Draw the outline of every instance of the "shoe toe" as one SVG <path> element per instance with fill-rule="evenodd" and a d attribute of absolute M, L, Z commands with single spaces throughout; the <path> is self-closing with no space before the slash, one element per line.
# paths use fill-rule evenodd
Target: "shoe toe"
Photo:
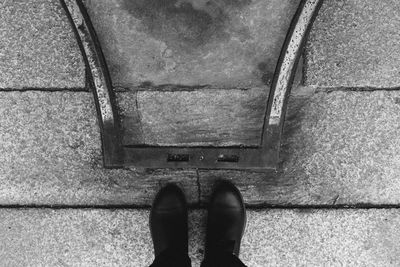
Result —
<path fill-rule="evenodd" d="M 211 202 L 216 206 L 223 206 L 227 208 L 234 208 L 243 209 L 244 204 L 243 203 L 242 197 L 240 193 L 236 187 L 232 184 L 228 182 L 223 182 L 219 185 L 218 185 L 214 192 Z"/>
<path fill-rule="evenodd" d="M 173 209 L 180 210 L 185 210 L 186 208 L 186 204 L 185 197 L 183 193 L 179 187 L 175 185 L 167 185 L 166 187 L 162 188 L 156 197 L 156 198 L 153 205 L 153 210 L 159 210 L 157 211 L 165 210 L 169 210 Z"/>
<path fill-rule="evenodd" d="M 215 189 L 212 195 L 209 205 L 206 244 L 206 256 L 216 250 L 221 251 L 225 251 L 237 255 L 239 254 L 241 239 L 244 232 L 246 221 L 246 215 L 245 208 L 242 197 L 239 191 L 232 183 L 223 181 Z"/>
<path fill-rule="evenodd" d="M 179 187 L 174 185 L 167 185 L 166 187 L 162 188 L 157 195 L 153 204 L 150 216 L 150 228 L 155 252 L 156 256 L 160 254 L 167 249 L 170 249 L 182 251 L 187 251 L 187 209 L 185 197 L 183 193 Z"/>

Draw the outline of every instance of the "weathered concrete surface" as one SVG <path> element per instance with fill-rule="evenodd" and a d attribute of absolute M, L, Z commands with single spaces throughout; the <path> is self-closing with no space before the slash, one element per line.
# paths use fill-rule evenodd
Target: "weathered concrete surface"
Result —
<path fill-rule="evenodd" d="M 269 92 L 269 88 L 265 86 L 263 88 L 241 89 L 216 89 L 181 91 L 156 91 L 118 92 L 117 100 L 122 118 L 123 134 L 123 143 L 127 145 L 147 144 L 151 145 L 182 146 L 231 146 L 235 145 L 256 146 L 260 144 Z M 301 83 L 302 64 L 299 65 L 292 92 L 297 95 L 302 90 Z"/>
<path fill-rule="evenodd" d="M 229 171 L 200 171 L 201 200 L 206 201 L 215 180 L 228 178 L 233 180 L 241 189 L 248 203 L 256 204 L 295 205 L 316 205 L 395 204 L 399 203 L 400 182 L 398 178 L 400 173 L 400 159 L 398 153 L 400 146 L 399 130 L 400 98 L 400 93 L 395 91 L 389 92 L 381 92 L 348 92 L 318 93 L 314 95 L 292 98 L 286 123 L 282 151 L 282 172 L 276 173 L 260 173 Z"/>
<path fill-rule="evenodd" d="M 278 173 L 260 173 L 233 171 L 200 171 L 201 200 L 206 201 L 213 183 L 219 179 L 232 179 L 241 189 L 248 204 L 304 205 L 399 204 L 400 183 L 398 177 L 400 173 L 398 152 L 400 148 L 400 141 L 398 137 L 400 108 L 399 104 L 400 92 L 353 92 L 315 93 L 313 88 L 295 88 L 289 105 L 282 150 L 282 171 Z M 159 144 L 188 144 L 188 140 L 198 142 L 211 136 L 215 145 L 240 139 L 246 144 L 257 144 L 259 140 L 259 132 L 254 125 L 262 126 L 262 117 L 257 111 L 253 115 L 255 99 L 263 101 L 262 92 L 255 90 L 250 93 L 235 92 L 232 96 L 221 94 L 221 98 L 231 97 L 235 103 L 235 94 L 246 94 L 252 101 L 243 101 L 236 109 L 226 110 L 224 106 L 214 104 L 220 100 L 211 93 L 206 98 L 207 92 L 144 92 L 130 103 L 124 103 L 124 107 L 133 107 L 136 101 L 139 105 L 139 111 L 145 129 L 141 133 L 141 140 L 150 141 Z M 208 123 L 228 134 L 222 137 L 212 133 L 205 137 L 200 135 L 210 131 Z M 196 123 L 208 130 L 190 131 Z M 165 108 L 159 104 L 159 100 L 172 102 Z M 196 95 L 196 100 L 190 100 L 190 94 Z M 245 119 L 258 118 L 249 122 Z M 242 116 L 241 111 L 248 114 Z M 201 102 L 195 103 L 200 98 Z"/>
<path fill-rule="evenodd" d="M 148 87 L 171 84 L 187 86 L 207 86 L 215 88 L 251 88 L 270 83 L 281 48 L 288 28 L 299 1 L 279 0 L 266 1 L 260 0 L 253 1 L 243 0 L 228 1 L 214 0 L 209 1 L 179 0 L 170 0 L 166 1 L 156 0 L 147 1 L 139 0 L 84 0 L 101 41 L 115 86 L 127 88 Z"/>
<path fill-rule="evenodd" d="M 371 0 L 351 0 L 331 1 L 327 0 L 323 5 L 310 36 L 306 56 L 306 84 L 327 87 L 361 87 L 388 88 L 399 87 L 400 83 L 399 71 L 400 67 L 399 63 L 400 55 L 398 47 L 400 36 L 398 29 L 400 25 L 400 2 L 396 0 L 375 1 Z"/>
<path fill-rule="evenodd" d="M 103 170 L 99 130 L 91 93 L 49 92 L 3 92 L 0 96 L 0 204 L 37 205 L 150 205 L 155 194 L 162 184 L 172 181 L 178 182 L 184 189 L 191 203 L 197 203 L 199 195 L 202 202 L 206 202 L 213 184 L 217 179 L 231 179 L 239 186 L 247 203 L 253 205 L 355 205 L 359 204 L 382 205 L 398 205 L 400 201 L 399 159 L 400 141 L 398 137 L 400 109 L 399 103 L 400 92 L 355 92 L 313 93 L 302 87 L 292 99 L 286 125 L 282 151 L 283 173 L 271 174 L 234 171 L 158 170 Z M 132 107 L 136 103 L 125 103 L 126 107 Z"/>
<path fill-rule="evenodd" d="M 96 120 L 95 108 L 92 93 L 50 92 L 2 92 L 0 98 L 0 205 L 117 205 L 126 204 L 149 205 L 160 187 L 167 182 L 174 181 L 178 182 L 184 188 L 190 203 L 197 202 L 197 176 L 194 170 L 169 171 L 121 170 L 105 170 L 102 165 L 102 160 L 99 127 Z"/>
<path fill-rule="evenodd" d="M 59 2 L 52 0 L 14 0 L 14 1 L 0 1 L 0 89 L 50 88 L 55 89 L 63 88 L 74 89 L 80 89 L 85 87 L 85 72 L 82 57 L 73 32 L 68 20 Z"/>
<path fill-rule="evenodd" d="M 209 90 L 182 92 L 166 92 L 142 91 L 137 93 L 126 93 L 120 94 L 120 102 L 125 118 L 125 129 L 140 129 L 140 133 L 136 130 L 132 133 L 126 132 L 124 143 L 129 144 L 135 144 L 139 140 L 147 144 L 172 146 L 176 145 L 203 146 L 209 145 L 220 146 L 239 145 L 256 146 L 260 144 L 266 108 L 268 93 L 264 88 L 256 88 L 249 90 Z M 132 110 L 135 105 L 136 109 Z"/>
<path fill-rule="evenodd" d="M 242 259 L 250 266 L 385 266 L 398 266 L 400 262 L 400 246 L 397 241 L 400 236 L 399 226 L 400 219 L 398 210 L 312 210 L 308 211 L 286 210 L 275 210 L 271 211 L 248 212 L 248 225 L 242 245 Z"/>
<path fill-rule="evenodd" d="M 400 226 L 400 216 L 398 210 L 311 210 L 307 211 L 287 210 L 248 211 L 248 223 L 241 250 L 241 259 L 249 266 L 255 267 L 276 266 L 399 266 L 400 262 L 399 250 Z M 148 266 L 154 258 L 152 244 L 148 226 L 148 211 L 128 210 L 23 210 L 14 210 L 4 209 L 0 211 L 2 220 L 0 220 L 0 265 L 6 266 Z M 203 244 L 205 229 L 205 211 L 191 211 L 189 218 L 190 254 L 194 266 L 199 266 L 204 250 Z"/>

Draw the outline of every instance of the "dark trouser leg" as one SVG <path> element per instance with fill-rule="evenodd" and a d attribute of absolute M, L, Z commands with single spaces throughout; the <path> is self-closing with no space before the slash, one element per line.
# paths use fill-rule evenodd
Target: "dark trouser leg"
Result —
<path fill-rule="evenodd" d="M 175 251 L 170 250 L 166 250 L 156 257 L 153 263 L 150 267 L 191 267 L 191 261 L 188 255 L 189 254 L 183 253 L 185 252 L 180 253 Z"/>
<path fill-rule="evenodd" d="M 201 267 L 246 267 L 240 259 L 236 256 L 230 253 L 224 252 L 220 252 L 222 253 L 216 253 L 212 255 L 211 255 L 202 262 Z"/>

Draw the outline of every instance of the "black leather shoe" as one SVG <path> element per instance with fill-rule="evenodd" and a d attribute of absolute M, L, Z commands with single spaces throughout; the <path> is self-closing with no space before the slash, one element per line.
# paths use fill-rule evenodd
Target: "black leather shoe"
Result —
<path fill-rule="evenodd" d="M 166 250 L 186 254 L 188 253 L 188 215 L 187 206 L 184 194 L 178 186 L 170 184 L 160 190 L 155 199 L 152 208 L 150 216 L 150 227 L 154 248 L 155 255 L 156 257 Z"/>
<path fill-rule="evenodd" d="M 208 215 L 206 237 L 205 258 L 211 257 L 216 254 L 227 253 L 239 256 L 241 240 L 244 233 L 246 222 L 246 213 L 244 203 L 241 195 L 239 191 L 232 183 L 223 180 L 215 189 L 211 197 L 208 210 Z"/>

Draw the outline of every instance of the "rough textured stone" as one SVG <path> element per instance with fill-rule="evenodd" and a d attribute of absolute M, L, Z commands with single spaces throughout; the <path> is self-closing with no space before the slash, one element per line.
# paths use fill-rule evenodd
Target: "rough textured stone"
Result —
<path fill-rule="evenodd" d="M 268 210 L 264 211 L 248 211 L 248 224 L 243 240 L 240 258 L 249 266 L 255 267 L 274 266 L 398 266 L 400 262 L 399 252 L 400 220 L 398 210 L 311 210 L 307 211 L 289 210 Z M 148 266 L 154 258 L 152 244 L 148 224 L 148 211 L 128 210 L 24 210 L 16 210 L 2 209 L 0 224 L 0 265 L 5 266 Z M 194 266 L 200 266 L 204 249 L 205 219 L 206 213 L 202 211 L 194 211 L 189 213 L 189 250 Z"/>
<path fill-rule="evenodd" d="M 156 192 L 163 184 L 173 181 L 178 182 L 187 194 L 190 203 L 198 203 L 199 192 L 202 204 L 207 201 L 212 186 L 217 179 L 231 179 L 239 186 L 247 203 L 253 205 L 396 205 L 400 203 L 399 163 L 398 152 L 400 145 L 398 120 L 400 112 L 399 92 L 354 92 L 314 93 L 303 87 L 290 102 L 282 149 L 283 171 L 276 174 L 233 171 L 157 170 L 103 170 L 99 130 L 91 93 L 51 92 L 4 92 L 0 94 L 0 171 L 0 205 L 150 205 Z"/>
<path fill-rule="evenodd" d="M 148 266 L 152 259 L 152 246 L 150 234 L 147 226 L 148 220 L 147 212 L 143 211 L 71 210 L 47 210 L 24 209 L 20 210 L 1 210 L 1 222 L 0 265 L 5 266 L 115 266 Z"/>
<path fill-rule="evenodd" d="M 347 92 L 319 93 L 307 96 L 308 92 L 304 92 L 305 96 L 292 98 L 286 123 L 282 149 L 282 172 L 276 173 L 262 173 L 231 171 L 200 171 L 201 200 L 206 202 L 215 181 L 221 179 L 232 179 L 240 188 L 247 202 L 252 204 L 289 205 L 343 205 L 376 204 L 380 205 L 391 204 L 395 205 L 399 204 L 400 181 L 398 178 L 400 174 L 400 159 L 398 153 L 400 146 L 399 130 L 400 110 L 400 93 L 396 91 L 387 92 L 377 91 L 373 92 Z"/>
<path fill-rule="evenodd" d="M 182 91 L 149 91 L 123 92 L 117 93 L 117 100 L 122 118 L 124 144 L 129 145 L 146 144 L 150 145 L 183 146 L 231 146 L 236 145 L 255 146 L 260 145 L 269 90 L 266 86 L 262 88 L 242 89 L 217 89 Z M 300 87 L 301 72 L 302 68 L 300 64 L 293 88 L 291 93 L 298 94 L 304 87 Z"/>
<path fill-rule="evenodd" d="M 213 0 L 209 1 L 179 0 L 160 1 L 124 0 L 84 0 L 102 44 L 115 86 L 129 88 L 158 86 L 163 85 L 202 86 L 218 88 L 232 88 L 255 87 L 270 83 L 281 48 L 288 28 L 299 1 L 277 0 L 267 1 L 259 0 L 255 1 L 241 0 L 229 1 Z"/>
<path fill-rule="evenodd" d="M 399 102 L 400 92 L 392 92 L 353 92 L 319 93 L 292 106 L 292 116 L 288 118 L 288 123 L 282 158 L 285 162 L 283 166 L 287 176 L 300 181 L 297 185 L 310 195 L 315 202 L 327 202 L 330 197 L 336 196 L 335 204 L 362 203 L 368 203 L 395 204 L 399 203 L 399 196 L 400 185 L 398 177 L 400 172 L 398 151 L 400 147 L 400 137 L 398 139 L 400 106 Z"/>
<path fill-rule="evenodd" d="M 125 116 L 125 120 L 132 121 L 131 124 L 127 123 L 124 128 L 131 129 L 140 128 L 141 137 L 134 133 L 125 133 L 125 143 L 132 144 L 138 139 L 147 144 L 172 146 L 177 145 L 200 146 L 212 145 L 217 146 L 242 145 L 260 145 L 268 92 L 263 88 L 248 90 L 207 90 L 187 92 L 149 92 L 143 91 L 136 94 L 128 93 L 121 94 L 124 100 L 120 102 Z M 136 112 L 130 108 L 136 100 L 137 106 Z M 138 123 L 136 114 L 140 114 L 140 127 Z"/>
<path fill-rule="evenodd" d="M 85 71 L 82 57 L 73 32 L 68 20 L 59 2 L 50 0 L 14 0 L 14 1 L 0 1 L 0 89 L 48 88 L 53 89 L 65 88 L 72 89 L 80 89 L 85 87 Z"/>
<path fill-rule="evenodd" d="M 400 262 L 399 252 L 400 247 L 397 241 L 400 236 L 399 226 L 400 220 L 398 210 L 274 210 L 269 211 L 249 212 L 247 230 L 245 234 L 242 246 L 242 259 L 249 266 L 384 266 L 398 266 Z"/>
<path fill-rule="evenodd" d="M 362 87 L 387 88 L 400 87 L 400 78 L 398 74 L 400 69 L 399 64 L 400 55 L 398 47 L 400 36 L 398 29 L 400 25 L 400 2 L 396 0 L 375 1 L 371 0 L 342 0 L 338 1 L 325 1 L 311 33 L 306 55 L 306 84 L 324 87 Z"/>
<path fill-rule="evenodd" d="M 78 93 L 64 92 L 2 92 L 0 98 L 0 205 L 7 205 L 150 205 L 157 191 L 163 184 L 174 181 L 181 185 L 191 203 L 198 201 L 197 186 L 197 175 L 195 171 L 189 170 L 172 171 L 168 170 L 107 170 L 103 168 L 102 161 L 99 127 L 96 120 L 95 108 L 91 93 L 82 92 Z"/>

